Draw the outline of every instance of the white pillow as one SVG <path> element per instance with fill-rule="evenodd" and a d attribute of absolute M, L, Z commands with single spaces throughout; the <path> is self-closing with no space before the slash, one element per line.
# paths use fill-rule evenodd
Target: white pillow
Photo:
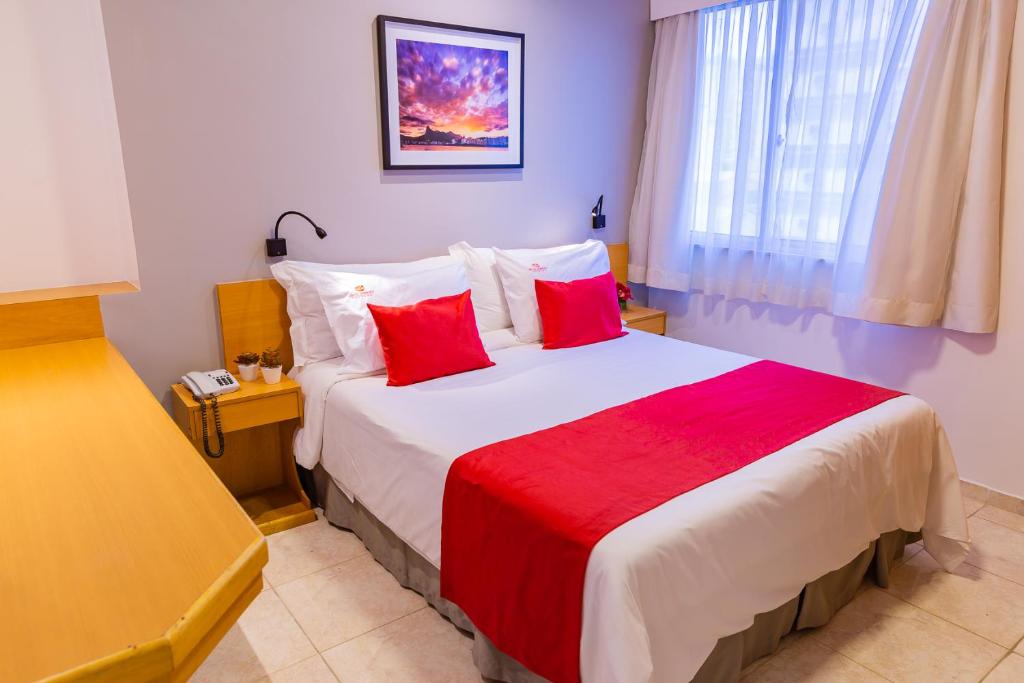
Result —
<path fill-rule="evenodd" d="M 512 326 L 508 305 L 505 300 L 500 279 L 496 268 L 494 251 L 490 248 L 474 248 L 466 242 L 460 242 L 448 248 L 450 255 L 464 263 L 472 292 L 471 297 L 478 329 L 483 333 L 508 328 Z"/>
<path fill-rule="evenodd" d="M 320 298 L 312 279 L 313 274 L 319 272 L 341 272 L 367 274 L 376 274 L 389 277 L 399 277 L 455 263 L 452 256 L 441 256 L 403 263 L 359 264 L 340 265 L 295 261 L 282 261 L 271 265 L 271 273 L 287 292 L 287 311 L 291 322 L 290 331 L 295 366 L 300 367 L 307 364 L 340 356 L 341 352 L 328 323 Z"/>
<path fill-rule="evenodd" d="M 497 269 L 502 285 L 517 339 L 524 344 L 541 340 L 541 323 L 535 289 L 534 281 L 538 279 L 564 282 L 601 275 L 610 271 L 610 264 L 606 247 L 602 241 L 589 240 L 583 243 L 546 249 L 531 249 L 505 250 L 494 248 Z"/>
<path fill-rule="evenodd" d="M 386 367 L 376 325 L 368 308 L 368 303 L 386 306 L 399 306 L 413 304 L 423 300 L 463 293 L 470 288 L 462 263 L 454 261 L 448 265 L 398 278 L 377 275 L 323 271 L 313 273 L 312 277 L 335 340 L 344 358 L 341 368 L 343 372 L 358 373 L 374 372 Z"/>

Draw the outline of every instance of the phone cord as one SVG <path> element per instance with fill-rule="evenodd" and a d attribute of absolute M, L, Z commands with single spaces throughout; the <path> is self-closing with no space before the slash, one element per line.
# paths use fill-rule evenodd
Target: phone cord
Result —
<path fill-rule="evenodd" d="M 222 456 L 224 452 L 224 439 L 219 411 L 218 401 L 216 396 L 210 398 L 210 402 L 214 417 L 215 429 L 218 441 L 219 447 L 215 452 L 211 450 L 209 442 L 208 425 L 205 398 L 196 396 L 200 409 L 204 450 L 207 456 L 211 458 L 218 458 Z"/>

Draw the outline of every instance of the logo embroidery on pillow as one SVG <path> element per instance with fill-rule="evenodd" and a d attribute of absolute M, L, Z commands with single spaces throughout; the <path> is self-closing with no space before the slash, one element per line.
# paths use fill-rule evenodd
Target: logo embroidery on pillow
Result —
<path fill-rule="evenodd" d="M 365 297 L 372 296 L 375 292 L 372 290 L 367 290 L 364 285 L 361 284 L 354 287 L 354 291 L 357 296 Z"/>
<path fill-rule="evenodd" d="M 533 272 L 542 272 L 547 270 L 547 267 L 537 263 L 533 263 L 529 266 L 529 270 Z"/>

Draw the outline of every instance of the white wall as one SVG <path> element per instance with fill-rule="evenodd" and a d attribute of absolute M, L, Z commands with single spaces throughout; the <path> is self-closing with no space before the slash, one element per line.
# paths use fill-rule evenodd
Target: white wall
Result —
<path fill-rule="evenodd" d="M 0 199 L 3 245 L 0 251 L 0 293 L 119 282 L 137 285 L 138 275 L 127 192 L 99 0 L 6 0 L 0 4 L 0 154 Z M 31 300 L 37 297 L 28 293 L 22 299 Z"/>
<path fill-rule="evenodd" d="M 1002 300 L 998 332 L 990 335 L 975 335 L 932 329 L 916 329 L 881 325 L 770 306 L 717 300 L 651 289 L 649 303 L 669 310 L 669 334 L 687 340 L 839 374 L 904 390 L 924 398 L 935 407 L 952 440 L 961 477 L 1009 494 L 1024 497 L 1024 327 L 1024 173 L 1024 129 L 1018 123 L 1024 119 L 1024 29 L 1024 5 L 1019 10 L 1012 65 L 1003 231 Z"/>
<path fill-rule="evenodd" d="M 144 292 L 103 300 L 107 332 L 158 397 L 166 399 L 168 384 L 187 371 L 221 365 L 213 283 L 269 276 L 263 243 L 279 213 L 290 208 L 306 212 L 330 233 L 322 243 L 301 220 L 289 219 L 282 229 L 292 258 L 343 263 L 408 259 L 441 253 L 457 240 L 505 246 L 541 246 L 591 237 L 588 212 L 600 193 L 606 193 L 607 241 L 623 241 L 639 156 L 653 30 L 645 0 L 447 0 L 424 3 L 413 0 L 215 0 L 104 0 L 103 8 Z M 525 169 L 511 171 L 381 172 L 373 19 L 378 13 L 525 33 Z"/>

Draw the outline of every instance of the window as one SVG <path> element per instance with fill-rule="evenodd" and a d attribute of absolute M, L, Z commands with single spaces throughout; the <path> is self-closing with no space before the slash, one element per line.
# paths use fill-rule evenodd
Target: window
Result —
<path fill-rule="evenodd" d="M 695 244 L 833 259 L 869 141 L 881 139 L 889 148 L 927 0 L 748 0 L 702 11 L 699 29 L 697 101 L 690 161 L 692 178 L 689 224 Z"/>

